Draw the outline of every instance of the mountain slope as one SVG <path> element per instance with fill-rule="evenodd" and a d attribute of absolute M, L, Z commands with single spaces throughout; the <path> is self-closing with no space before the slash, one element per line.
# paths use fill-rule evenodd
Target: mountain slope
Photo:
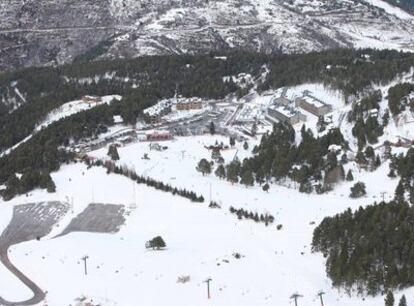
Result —
<path fill-rule="evenodd" d="M 368 47 L 414 50 L 414 19 L 407 15 L 395 14 L 376 5 L 372 1 L 350 0 L 339 0 L 327 3 L 304 0 L 265 1 L 257 0 L 175 0 L 171 1 L 163 0 L 141 2 L 130 0 L 106 0 L 102 1 L 90 0 L 51 0 L 46 2 L 14 0 L 7 0 L 0 3 L 0 69 L 7 69 L 35 65 L 70 62 L 74 60 L 88 60 L 96 58 L 134 57 L 143 55 L 162 54 L 202 53 L 213 51 L 245 50 L 246 51 L 300 53 L 342 47 Z"/>

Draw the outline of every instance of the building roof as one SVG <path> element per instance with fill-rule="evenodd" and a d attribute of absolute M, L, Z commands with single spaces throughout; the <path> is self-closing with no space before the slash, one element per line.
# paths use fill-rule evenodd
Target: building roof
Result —
<path fill-rule="evenodd" d="M 284 106 L 282 105 L 272 105 L 268 107 L 270 108 L 268 109 L 276 111 L 279 113 L 288 118 L 291 118 L 295 116 L 299 113 L 299 111 L 293 108 Z"/>
<path fill-rule="evenodd" d="M 304 95 L 304 96 L 299 99 L 301 99 L 305 101 L 309 104 L 315 106 L 313 107 L 320 108 L 326 106 L 327 104 L 316 98 L 312 96 L 308 95 Z"/>
<path fill-rule="evenodd" d="M 144 110 L 144 114 L 151 116 L 155 115 L 159 115 L 160 113 L 172 105 L 171 100 L 161 100 L 156 104 Z"/>

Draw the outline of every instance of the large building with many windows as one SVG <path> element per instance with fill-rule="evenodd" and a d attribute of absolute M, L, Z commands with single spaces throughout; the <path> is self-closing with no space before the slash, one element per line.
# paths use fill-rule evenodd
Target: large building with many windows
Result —
<path fill-rule="evenodd" d="M 332 111 L 332 106 L 311 95 L 307 93 L 304 93 L 304 95 L 295 99 L 295 103 L 296 107 L 299 107 L 311 113 L 316 116 L 323 116 Z"/>
<path fill-rule="evenodd" d="M 267 117 L 270 119 L 274 121 L 287 122 L 291 124 L 292 125 L 296 124 L 302 121 L 306 121 L 306 116 L 304 115 L 296 109 L 288 106 L 278 104 L 274 104 L 270 106 L 269 105 L 267 112 Z"/>

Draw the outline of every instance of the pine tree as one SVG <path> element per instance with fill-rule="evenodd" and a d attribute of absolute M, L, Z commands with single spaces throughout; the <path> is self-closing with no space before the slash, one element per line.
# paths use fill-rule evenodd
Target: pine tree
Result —
<path fill-rule="evenodd" d="M 220 151 L 221 150 L 217 148 L 213 148 L 212 152 L 211 157 L 213 160 L 218 161 L 220 157 L 221 158 L 222 157 Z"/>
<path fill-rule="evenodd" d="M 231 148 L 232 147 L 236 146 L 235 145 L 235 138 L 231 136 L 230 135 L 230 140 L 229 140 Z"/>
<path fill-rule="evenodd" d="M 353 174 L 351 169 L 349 169 L 346 176 L 346 181 L 353 181 L 354 179 Z"/>
<path fill-rule="evenodd" d="M 403 295 L 400 300 L 399 303 L 399 305 L 397 306 L 407 306 L 406 298 L 405 295 Z"/>
<path fill-rule="evenodd" d="M 231 182 L 233 184 L 238 182 L 238 164 L 237 166 L 236 162 L 232 162 L 225 168 L 227 168 L 226 170 L 227 176 L 227 180 Z"/>
<path fill-rule="evenodd" d="M 243 145 L 243 148 L 246 150 L 248 150 L 249 146 L 246 140 Z"/>
<path fill-rule="evenodd" d="M 158 237 L 155 237 L 146 243 L 146 248 L 150 248 L 160 250 L 162 248 L 166 247 L 166 243 L 165 242 L 161 236 L 156 236 Z"/>
<path fill-rule="evenodd" d="M 221 164 L 220 164 L 215 171 L 215 175 L 221 179 L 225 178 L 226 176 L 226 172 L 224 166 Z"/>
<path fill-rule="evenodd" d="M 395 200 L 399 202 L 400 202 L 404 201 L 405 197 L 404 198 L 405 192 L 404 185 L 402 180 L 400 180 L 395 191 Z"/>
<path fill-rule="evenodd" d="M 269 190 L 269 184 L 267 183 L 265 183 L 262 188 L 264 190 L 262 191 L 268 192 Z"/>
<path fill-rule="evenodd" d="M 215 129 L 215 125 L 213 121 L 210 122 L 209 131 L 211 135 L 215 135 L 216 131 Z"/>
<path fill-rule="evenodd" d="M 47 192 L 52 193 L 56 192 L 56 187 L 54 182 L 52 179 L 48 181 L 47 186 L 46 185 Z"/>
<path fill-rule="evenodd" d="M 388 172 L 388 177 L 393 178 L 397 177 L 396 176 L 395 170 L 392 168 L 391 167 L 389 174 Z"/>
<path fill-rule="evenodd" d="M 353 198 L 358 198 L 363 196 L 366 195 L 366 188 L 364 183 L 362 182 L 357 182 L 352 188 L 351 186 L 351 190 L 350 197 Z"/>
<path fill-rule="evenodd" d="M 242 173 L 240 183 L 246 186 L 253 186 L 254 180 L 252 173 L 253 172 L 249 169 L 245 169 Z"/>
<path fill-rule="evenodd" d="M 202 173 L 203 176 L 211 173 L 211 164 L 204 158 L 200 160 L 196 168 L 197 171 Z"/>
<path fill-rule="evenodd" d="M 375 161 L 374 164 L 375 168 L 378 168 L 381 164 L 381 160 L 379 155 L 376 155 Z"/>
<path fill-rule="evenodd" d="M 107 155 L 110 157 L 111 157 L 111 159 L 115 161 L 120 159 L 117 148 L 115 145 L 110 145 L 108 151 Z"/>
<path fill-rule="evenodd" d="M 385 306 L 394 306 L 394 297 L 392 292 L 390 291 L 389 290 L 386 296 L 384 302 L 385 300 Z"/>

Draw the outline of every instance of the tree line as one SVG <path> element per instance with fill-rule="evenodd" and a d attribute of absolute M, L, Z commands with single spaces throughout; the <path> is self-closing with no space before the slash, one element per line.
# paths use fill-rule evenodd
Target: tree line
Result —
<path fill-rule="evenodd" d="M 139 184 L 144 184 L 157 190 L 159 190 L 183 197 L 192 201 L 201 203 L 204 202 L 204 197 L 201 195 L 197 195 L 195 192 L 177 188 L 173 187 L 169 184 L 164 183 L 151 178 L 138 175 L 135 171 L 128 168 L 124 166 L 119 166 L 113 161 L 108 160 L 104 161 L 100 160 L 96 160 L 86 157 L 84 160 L 88 167 L 97 166 L 101 166 L 107 169 L 107 174 L 113 173 L 122 175 L 134 181 Z"/>
<path fill-rule="evenodd" d="M 313 252 L 321 252 L 326 258 L 326 272 L 331 279 L 334 287 L 343 288 L 350 292 L 355 287 L 358 294 L 378 295 L 388 290 L 403 289 L 414 285 L 414 208 L 405 202 L 393 201 L 389 203 L 381 203 L 368 206 L 364 208 L 360 208 L 354 212 L 349 209 L 342 213 L 331 217 L 326 217 L 314 231 L 313 235 L 312 248 Z"/>
<path fill-rule="evenodd" d="M 8 155 L 0 158 L 0 184 L 4 184 L 12 174 L 30 172 L 37 173 L 31 177 L 40 177 L 42 173 L 47 173 L 58 170 L 61 163 L 69 162 L 73 157 L 61 148 L 79 140 L 96 137 L 113 124 L 113 115 L 121 115 L 127 124 L 134 124 L 142 115 L 143 109 L 154 104 L 160 99 L 173 96 L 176 90 L 184 96 L 196 96 L 215 99 L 223 98 L 228 94 L 237 92 L 238 88 L 231 78 L 227 81 L 223 81 L 224 77 L 244 72 L 255 76 L 259 74 L 264 64 L 271 68 L 267 81 L 259 85 L 260 90 L 292 85 L 310 81 L 321 82 L 344 91 L 349 95 L 356 95 L 369 84 L 386 82 L 397 74 L 407 71 L 414 63 L 414 55 L 400 52 L 367 50 L 332 50 L 327 52 L 298 55 L 267 55 L 251 53 L 235 53 L 227 54 L 227 61 L 218 60 L 212 55 L 151 56 L 135 59 L 97 61 L 53 67 L 31 68 L 0 74 L 0 101 L 6 101 L 13 96 L 17 98 L 16 88 L 26 101 L 16 110 L 9 109 L 6 103 L 1 102 L 0 123 L 0 151 L 4 151 L 29 136 L 50 111 L 69 101 L 79 99 L 84 95 L 101 95 L 117 94 L 123 97 L 122 101 L 115 102 L 76 114 L 51 125 L 35 135 Z M 249 172 L 245 170 L 243 182 L 250 186 L 252 180 Z M 273 173 L 276 178 L 287 171 L 275 166 Z M 314 171 L 303 168 L 300 173 L 305 173 L 306 178 Z M 366 54 L 372 59 L 368 62 L 364 60 Z M 263 181 L 259 170 L 258 180 Z M 327 65 L 333 67 L 328 72 Z M 230 167 L 231 175 L 235 167 Z M 236 176 L 232 175 L 233 182 Z"/>

